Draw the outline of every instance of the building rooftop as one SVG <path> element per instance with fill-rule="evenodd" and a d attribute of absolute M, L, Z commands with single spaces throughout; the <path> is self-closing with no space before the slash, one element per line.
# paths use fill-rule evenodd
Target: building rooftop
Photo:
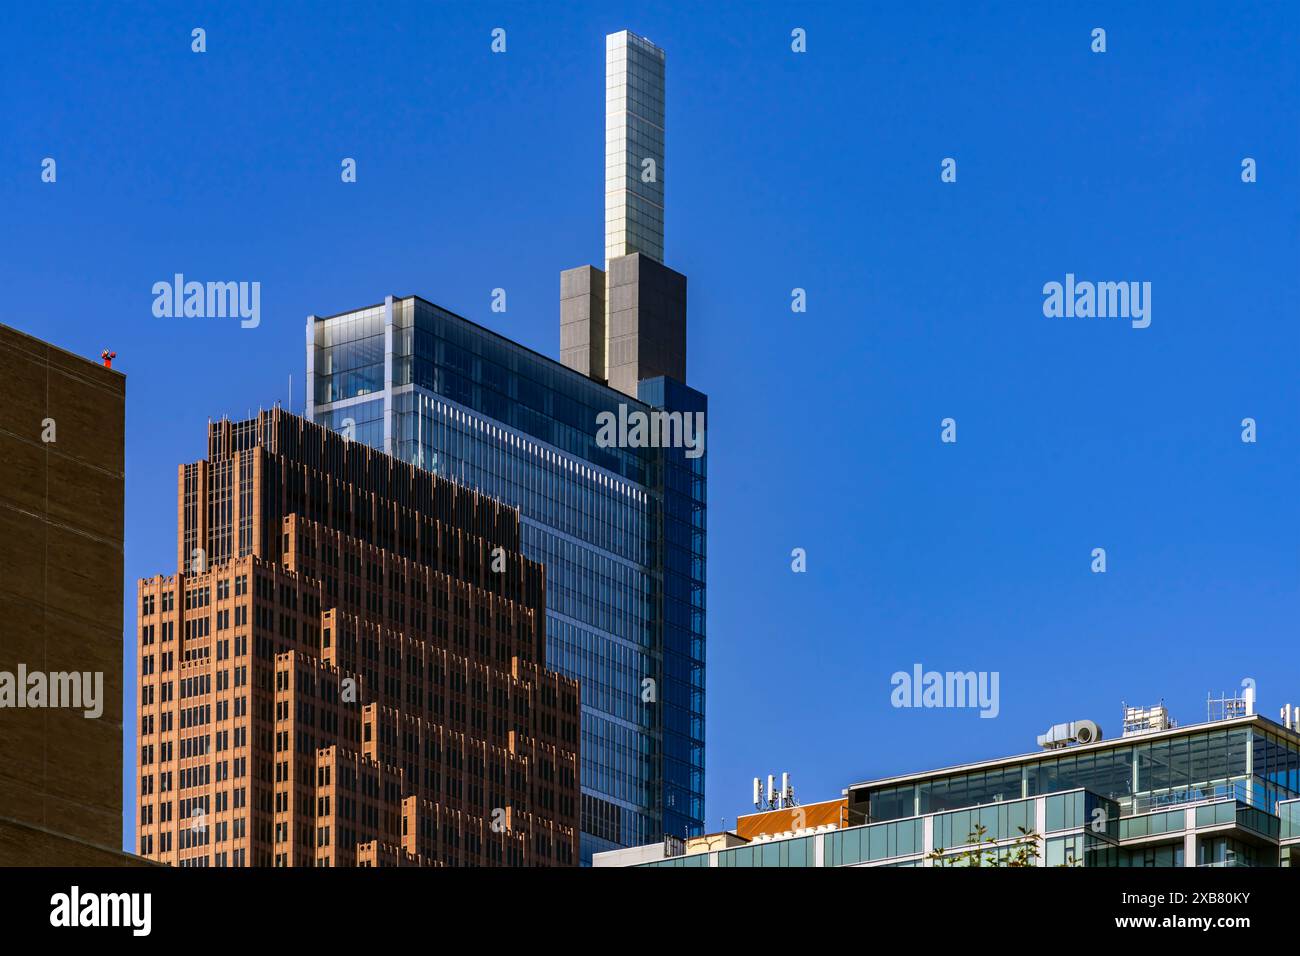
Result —
<path fill-rule="evenodd" d="M 1080 744 L 1058 749 L 1044 749 L 1015 755 L 872 779 L 851 784 L 841 792 L 846 795 L 855 790 L 872 789 L 981 770 L 996 767 L 1002 767 L 1085 753 L 1096 753 L 1153 740 L 1166 739 L 1189 735 L 1209 729 L 1257 725 L 1266 726 L 1269 731 L 1285 737 L 1300 746 L 1300 734 L 1258 713 L 1245 716 L 1183 725 L 1163 730 L 1102 739 L 1090 744 Z"/>
<path fill-rule="evenodd" d="M 597 380 L 565 365 L 559 360 L 549 356 L 418 295 L 394 296 L 393 301 L 415 300 L 433 308 L 451 318 L 461 322 L 509 347 L 519 350 L 546 363 L 554 369 L 578 380 L 588 382 L 607 390 L 623 401 L 646 408 L 650 408 L 638 399 L 609 386 L 607 382 Z M 318 323 L 372 309 L 384 307 L 383 301 L 377 304 L 365 305 L 326 316 L 311 315 L 312 322 Z"/>

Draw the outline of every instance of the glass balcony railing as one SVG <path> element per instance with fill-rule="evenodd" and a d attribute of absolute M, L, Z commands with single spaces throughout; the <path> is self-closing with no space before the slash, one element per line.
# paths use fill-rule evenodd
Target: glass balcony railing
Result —
<path fill-rule="evenodd" d="M 1276 806 L 1280 823 L 1280 831 L 1279 836 L 1282 841 L 1300 838 L 1300 800 L 1282 801 Z"/>
<path fill-rule="evenodd" d="M 1195 804 L 1226 800 L 1235 800 L 1253 806 L 1263 803 L 1261 791 L 1244 780 L 1235 780 L 1152 794 L 1141 794 L 1124 801 L 1126 816 L 1137 816 L 1152 812 Z"/>

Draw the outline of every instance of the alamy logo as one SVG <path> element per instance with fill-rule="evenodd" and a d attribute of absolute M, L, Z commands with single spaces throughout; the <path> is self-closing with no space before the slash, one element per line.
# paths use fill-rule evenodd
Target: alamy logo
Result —
<path fill-rule="evenodd" d="M 1151 285 L 1150 281 L 1108 282 L 1076 281 L 1074 273 L 1066 273 L 1064 284 L 1054 281 L 1045 282 L 1042 291 L 1044 296 L 1043 313 L 1045 317 L 1117 318 L 1131 319 L 1132 328 L 1147 328 L 1151 322 Z"/>
<path fill-rule="evenodd" d="M 173 282 L 160 281 L 153 284 L 152 291 L 154 296 L 153 313 L 158 318 L 169 317 L 219 318 L 239 317 L 241 328 L 256 328 L 260 323 L 260 282 L 211 282 L 185 281 L 183 274 L 174 274 Z"/>
<path fill-rule="evenodd" d="M 896 708 L 980 708 L 980 718 L 995 718 L 1000 711 L 999 692 L 1000 672 L 948 672 L 924 671 L 921 663 L 915 663 L 911 673 L 900 671 L 892 675 L 891 705 Z"/>
<path fill-rule="evenodd" d="M 83 709 L 84 719 L 98 719 L 103 712 L 103 672 L 54 672 L 28 671 L 25 664 L 19 663 L 17 673 L 0 670 L 0 708 L 62 708 Z"/>
<path fill-rule="evenodd" d="M 692 459 L 699 458 L 704 452 L 704 412 L 653 411 L 630 410 L 625 403 L 620 403 L 617 415 L 612 411 L 601 411 L 596 418 L 598 429 L 596 439 L 598 447 L 643 448 L 685 448 L 685 457 Z"/>
<path fill-rule="evenodd" d="M 51 907 L 50 926 L 61 928 L 92 927 L 127 927 L 132 929 L 134 937 L 147 936 L 151 933 L 151 893 L 81 893 L 78 886 L 73 885 L 69 893 L 56 893 L 50 899 Z"/>

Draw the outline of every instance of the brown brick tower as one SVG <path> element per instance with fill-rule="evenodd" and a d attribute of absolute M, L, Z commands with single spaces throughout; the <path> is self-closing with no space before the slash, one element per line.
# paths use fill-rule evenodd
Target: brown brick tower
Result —
<path fill-rule="evenodd" d="M 133 859 L 122 854 L 122 653 L 123 503 L 125 376 L 8 327 L 0 326 L 0 376 L 7 392 L 0 406 L 0 865 L 120 865 Z M 54 689 L 78 684 L 81 691 L 98 691 L 94 709 L 84 700 L 54 702 Z M 32 673 L 47 681 L 50 692 L 39 704 L 27 694 Z"/>
<path fill-rule="evenodd" d="M 577 865 L 578 683 L 544 669 L 544 568 L 521 557 L 518 511 L 277 409 L 245 422 L 210 424 L 207 459 L 178 469 L 178 574 L 139 581 L 139 852 L 151 858 L 180 866 Z"/>

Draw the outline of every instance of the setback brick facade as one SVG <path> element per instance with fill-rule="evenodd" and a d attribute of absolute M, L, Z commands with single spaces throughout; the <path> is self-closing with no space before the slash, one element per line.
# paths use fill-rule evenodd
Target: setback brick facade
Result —
<path fill-rule="evenodd" d="M 210 424 L 208 458 L 178 471 L 178 574 L 139 581 L 139 851 L 150 858 L 180 866 L 576 865 L 578 830 L 578 684 L 544 668 L 544 568 L 520 556 L 517 511 L 277 409 L 246 422 Z"/>

